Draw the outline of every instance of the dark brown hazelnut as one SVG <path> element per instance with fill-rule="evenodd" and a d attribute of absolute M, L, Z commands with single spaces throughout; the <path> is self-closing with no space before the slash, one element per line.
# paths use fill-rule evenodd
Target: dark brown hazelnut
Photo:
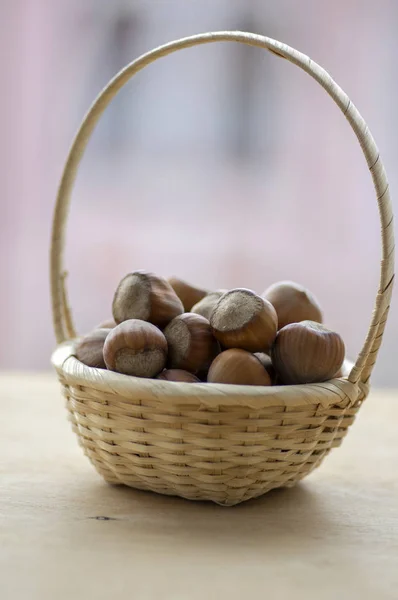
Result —
<path fill-rule="evenodd" d="M 269 375 L 271 379 L 273 385 L 276 383 L 277 377 L 276 371 L 272 363 L 272 361 L 269 355 L 265 353 L 254 353 L 254 356 L 259 359 L 261 363 Z"/>

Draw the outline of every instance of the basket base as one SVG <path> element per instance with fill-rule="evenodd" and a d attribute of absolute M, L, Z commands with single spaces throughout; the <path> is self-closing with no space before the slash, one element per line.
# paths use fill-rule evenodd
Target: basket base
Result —
<path fill-rule="evenodd" d="M 152 492 L 163 495 L 180 497 L 187 500 L 212 502 L 222 506 L 233 506 L 261 496 L 274 489 L 281 488 L 290 488 L 297 484 L 319 466 L 330 450 L 328 450 L 315 457 L 311 467 L 307 463 L 303 472 L 283 473 L 272 471 L 273 479 L 267 482 L 263 481 L 258 481 L 247 486 L 232 488 L 230 486 L 214 485 L 210 491 L 206 485 L 206 492 L 203 486 L 199 485 L 197 480 L 187 478 L 183 484 L 167 484 L 162 480 L 155 481 L 155 477 L 138 477 L 132 474 L 117 475 L 97 460 L 95 455 L 84 449 L 86 455 L 96 470 L 107 483 L 111 485 L 124 486 L 139 490 Z"/>

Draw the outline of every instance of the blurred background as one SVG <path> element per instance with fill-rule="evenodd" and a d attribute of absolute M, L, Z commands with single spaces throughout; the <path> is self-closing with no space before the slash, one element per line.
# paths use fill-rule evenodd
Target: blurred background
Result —
<path fill-rule="evenodd" d="M 163 59 L 141 72 L 122 90 L 97 127 L 83 159 L 74 191 L 67 234 L 66 267 L 69 272 L 69 295 L 76 325 L 82 333 L 110 315 L 112 296 L 119 279 L 129 271 L 142 268 L 167 276 L 176 275 L 208 288 L 250 287 L 260 293 L 272 282 L 290 278 L 310 288 L 323 306 L 327 323 L 343 335 L 350 357 L 360 350 L 369 323 L 378 282 L 380 247 L 377 205 L 369 172 L 355 137 L 342 114 L 317 83 L 290 63 L 262 50 L 225 42 L 186 50 Z M 89 104 L 118 70 L 142 53 L 172 39 L 211 30 L 240 29 L 267 35 L 299 49 L 328 70 L 361 111 L 377 142 L 388 173 L 393 202 L 397 185 L 398 3 L 393 0 L 367 0 L 336 0 L 324 4 L 313 0 L 266 2 L 259 0 L 157 0 L 0 0 L 0 36 L 2 88 L 0 99 L 0 310 L 2 330 L 0 365 L 2 369 L 47 369 L 55 342 L 52 328 L 48 271 L 51 222 L 56 190 L 71 141 Z M 396 344 L 398 313 L 393 309 L 373 379 L 380 386 L 397 385 Z"/>

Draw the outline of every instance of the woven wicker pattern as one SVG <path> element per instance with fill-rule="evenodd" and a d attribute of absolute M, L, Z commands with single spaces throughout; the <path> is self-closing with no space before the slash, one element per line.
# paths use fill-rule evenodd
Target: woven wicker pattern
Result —
<path fill-rule="evenodd" d="M 73 427 L 86 454 L 98 471 L 108 482 L 156 491 L 165 494 L 176 494 L 191 499 L 211 500 L 228 506 L 262 494 L 275 487 L 293 485 L 320 464 L 331 448 L 339 446 L 367 392 L 366 386 L 359 387 L 346 380 L 303 386 L 289 386 L 287 394 L 283 394 L 284 388 L 265 388 L 236 386 L 232 395 L 229 386 L 201 384 L 195 386 L 195 394 L 188 397 L 177 383 L 133 379 L 135 386 L 131 387 L 131 378 L 114 373 L 101 373 L 83 365 L 73 357 L 74 344 L 67 344 L 52 359 L 58 369 Z"/>
<path fill-rule="evenodd" d="M 377 147 L 362 117 L 347 96 L 323 69 L 306 56 L 279 42 L 253 34 L 237 32 L 219 32 L 194 36 L 164 45 L 138 58 L 119 73 L 100 94 L 88 112 L 72 145 L 60 184 L 54 216 L 51 255 L 51 281 L 54 327 L 59 346 L 52 359 L 62 385 L 73 427 L 85 452 L 97 470 L 107 481 L 189 498 L 211 500 L 229 506 L 257 496 L 275 487 L 291 486 L 319 465 L 331 448 L 339 446 L 368 391 L 368 382 L 381 342 L 388 313 L 394 275 L 394 245 L 393 218 L 387 179 Z M 382 240 L 382 256 L 380 282 L 370 326 L 362 349 L 348 377 L 320 384 L 268 388 L 211 384 L 188 384 L 139 379 L 85 367 L 74 356 L 74 339 L 76 334 L 68 302 L 63 261 L 64 237 L 71 192 L 78 167 L 88 140 L 99 118 L 113 97 L 132 76 L 157 59 L 183 48 L 218 41 L 234 41 L 264 48 L 293 63 L 311 75 L 329 94 L 346 117 L 359 141 L 373 180 L 380 213 Z"/>

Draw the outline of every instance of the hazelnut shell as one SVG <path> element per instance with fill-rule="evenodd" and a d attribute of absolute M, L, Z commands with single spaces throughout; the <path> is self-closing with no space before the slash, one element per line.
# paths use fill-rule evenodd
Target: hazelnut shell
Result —
<path fill-rule="evenodd" d="M 240 348 L 252 352 L 268 352 L 275 338 L 277 331 L 277 315 L 271 303 L 257 295 L 253 291 L 245 289 L 234 289 L 221 296 L 211 315 L 210 324 L 214 335 L 224 348 Z"/>
<path fill-rule="evenodd" d="M 302 322 L 290 324 L 281 329 L 278 333 L 271 352 L 272 362 L 282 383 L 287 384 L 300 384 L 320 382 L 326 381 L 334 377 L 343 364 L 345 352 L 344 342 L 339 334 L 328 329 L 324 325 L 310 321 L 302 321 Z"/>
<path fill-rule="evenodd" d="M 200 379 L 193 374 L 187 371 L 180 369 L 166 369 L 157 375 L 156 379 L 163 380 L 178 382 L 193 383 L 201 383 Z"/>
<path fill-rule="evenodd" d="M 213 362 L 210 367 L 208 375 L 208 382 L 213 383 L 224 383 L 242 385 L 254 385 L 271 386 L 271 378 L 256 356 L 242 349 L 229 349 L 218 355 Z"/>
<path fill-rule="evenodd" d="M 280 329 L 288 324 L 308 320 L 322 323 L 323 319 L 322 312 L 318 302 L 314 295 L 303 287 L 293 282 L 287 281 L 282 281 L 271 286 L 263 293 L 262 297 L 269 301 L 274 307 L 276 311 L 278 319 L 278 328 Z"/>
<path fill-rule="evenodd" d="M 184 313 L 183 304 L 169 283 L 164 279 L 146 271 L 136 271 L 125 276 L 120 283 L 115 293 L 112 308 L 113 316 L 117 324 L 126 320 L 133 319 L 137 319 L 149 322 L 163 329 L 175 316 Z"/>
<path fill-rule="evenodd" d="M 333 378 L 337 378 L 348 377 L 350 370 L 351 365 L 350 365 L 349 361 L 345 360 L 344 360 L 342 365 L 339 369 L 334 375 Z"/>
<path fill-rule="evenodd" d="M 276 371 L 272 363 L 272 361 L 269 355 L 268 354 L 259 352 L 260 353 L 254 353 L 254 355 L 261 363 L 269 375 L 273 385 L 276 383 L 277 377 Z"/>
<path fill-rule="evenodd" d="M 84 336 L 78 343 L 76 347 L 76 355 L 77 359 L 87 366 L 105 369 L 106 366 L 103 355 L 103 349 L 105 341 L 111 329 L 107 328 L 98 328 Z"/>
<path fill-rule="evenodd" d="M 111 330 L 105 341 L 103 352 L 106 366 L 110 370 L 125 374 L 139 377 L 150 378 L 159 374 L 165 367 L 167 356 L 167 342 L 162 332 L 153 324 L 140 320 L 132 319 L 123 322 Z"/>
<path fill-rule="evenodd" d="M 114 319 L 108 319 L 101 322 L 101 323 L 97 325 L 96 329 L 104 328 L 108 329 L 112 329 L 117 325 Z"/>
<path fill-rule="evenodd" d="M 203 299 L 209 292 L 205 290 L 196 287 L 182 280 L 175 277 L 170 277 L 168 281 L 181 301 L 184 307 L 185 312 L 191 311 L 192 307 Z"/>
<path fill-rule="evenodd" d="M 213 360 L 220 350 L 219 345 L 211 331 L 210 325 L 207 319 L 200 315 L 192 313 L 185 313 L 176 317 L 169 324 L 165 329 L 164 332 L 168 345 L 168 366 L 172 369 L 181 369 L 196 373 L 207 370 Z"/>
<path fill-rule="evenodd" d="M 217 303 L 221 297 L 225 292 L 219 291 L 212 292 L 208 294 L 200 301 L 191 308 L 191 312 L 202 316 L 209 320 L 215 307 Z"/>

